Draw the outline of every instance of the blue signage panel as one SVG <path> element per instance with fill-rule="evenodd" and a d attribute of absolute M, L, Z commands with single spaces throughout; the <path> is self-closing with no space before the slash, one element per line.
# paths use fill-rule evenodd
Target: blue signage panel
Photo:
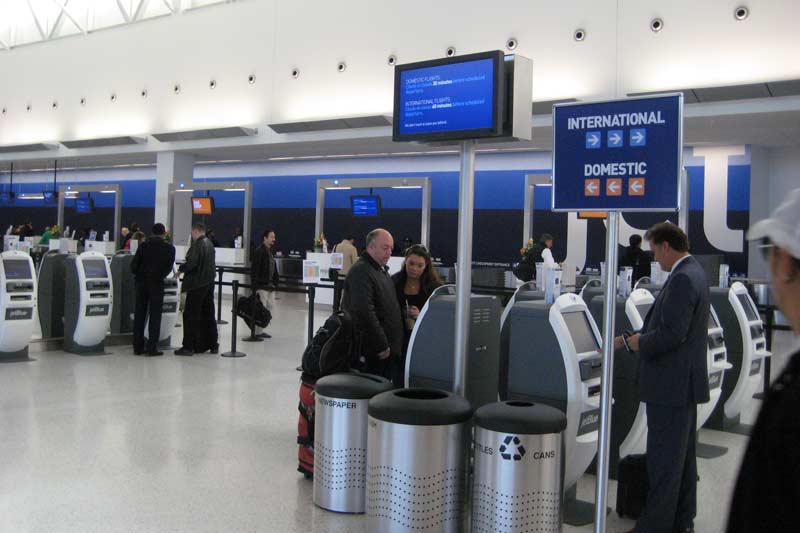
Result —
<path fill-rule="evenodd" d="M 554 146 L 553 151 L 553 179 L 552 206 L 554 211 L 676 211 L 679 206 L 679 187 L 682 162 L 683 94 L 674 94 L 583 104 L 555 105 L 553 113 Z"/>

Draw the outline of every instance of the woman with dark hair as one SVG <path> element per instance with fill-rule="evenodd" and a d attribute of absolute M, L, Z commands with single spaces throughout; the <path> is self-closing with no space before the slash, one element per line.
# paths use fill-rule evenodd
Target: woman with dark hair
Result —
<path fill-rule="evenodd" d="M 395 285 L 398 300 L 403 314 L 405 330 L 403 345 L 403 356 L 397 369 L 393 374 L 393 381 L 396 387 L 403 387 L 403 376 L 405 365 L 405 357 L 412 330 L 421 310 L 435 289 L 443 285 L 442 281 L 432 264 L 431 256 L 426 247 L 420 244 L 416 244 L 407 248 L 404 261 L 400 271 L 392 277 Z"/>

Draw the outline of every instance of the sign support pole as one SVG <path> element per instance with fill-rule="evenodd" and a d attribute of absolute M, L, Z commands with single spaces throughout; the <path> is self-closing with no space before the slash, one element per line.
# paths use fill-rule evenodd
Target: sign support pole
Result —
<path fill-rule="evenodd" d="M 602 364 L 603 372 L 601 386 L 600 425 L 598 445 L 597 464 L 595 518 L 594 533 L 606 533 L 606 518 L 608 479 L 608 467 L 611 427 L 611 416 L 613 385 L 614 342 L 614 329 L 616 302 L 618 255 L 618 244 L 619 213 L 611 210 L 608 215 L 606 251 L 605 292 L 603 310 L 603 323 L 602 340 L 603 360 Z"/>
<path fill-rule="evenodd" d="M 469 330 L 472 280 L 471 275 L 474 197 L 475 151 L 476 142 L 472 140 L 461 141 L 459 200 L 459 212 L 456 284 L 455 334 L 453 392 L 465 398 L 467 370 L 467 347 Z"/>
<path fill-rule="evenodd" d="M 679 222 L 678 226 L 685 232 L 688 237 L 689 233 L 689 185 L 688 174 L 685 168 L 681 168 L 679 188 L 679 207 L 678 216 Z"/>

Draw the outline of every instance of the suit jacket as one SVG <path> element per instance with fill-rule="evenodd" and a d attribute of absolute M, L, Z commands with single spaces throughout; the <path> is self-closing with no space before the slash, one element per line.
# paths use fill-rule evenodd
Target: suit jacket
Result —
<path fill-rule="evenodd" d="M 638 374 L 640 401 L 658 405 L 678 407 L 709 401 L 707 358 L 708 316 L 710 308 L 710 299 L 708 285 L 704 270 L 697 260 L 689 256 L 674 268 L 646 317 L 639 342 L 639 365 Z"/>
<path fill-rule="evenodd" d="M 251 261 L 251 279 L 260 285 L 269 285 L 271 289 L 279 283 L 279 277 L 276 260 L 271 249 L 262 244 L 256 250 Z"/>
<path fill-rule="evenodd" d="M 166 242 L 163 237 L 157 236 L 152 236 L 138 247 L 135 255 L 131 263 L 131 269 L 137 280 L 137 281 L 154 282 L 160 282 L 171 273 L 174 265 L 175 257 L 175 250 L 174 246 Z"/>

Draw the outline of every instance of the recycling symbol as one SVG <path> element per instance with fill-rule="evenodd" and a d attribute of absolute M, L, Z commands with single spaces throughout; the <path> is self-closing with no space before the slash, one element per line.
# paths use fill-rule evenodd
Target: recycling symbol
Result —
<path fill-rule="evenodd" d="M 519 437 L 510 435 L 505 437 L 502 444 L 500 445 L 499 450 L 501 457 L 505 460 L 511 460 L 518 461 L 522 459 L 526 452 L 525 448 L 521 444 Z"/>

